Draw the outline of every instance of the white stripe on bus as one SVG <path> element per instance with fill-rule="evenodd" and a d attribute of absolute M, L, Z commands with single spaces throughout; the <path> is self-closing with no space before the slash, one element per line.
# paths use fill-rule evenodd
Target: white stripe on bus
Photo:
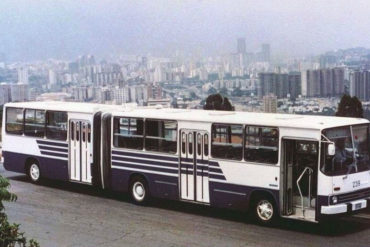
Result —
<path fill-rule="evenodd" d="M 149 167 L 158 168 L 174 170 L 178 170 L 178 167 L 168 167 L 163 165 L 163 166 L 158 165 L 154 165 L 141 163 L 128 161 L 114 160 L 112 158 L 112 162 L 120 163 L 124 164 L 133 165 L 137 165 Z"/>
<path fill-rule="evenodd" d="M 161 172 L 147 170 L 132 168 L 117 166 L 111 166 L 112 168 L 117 169 L 123 170 L 134 171 L 149 173 L 154 174 L 167 176 L 178 177 L 178 174 L 165 173 Z"/>

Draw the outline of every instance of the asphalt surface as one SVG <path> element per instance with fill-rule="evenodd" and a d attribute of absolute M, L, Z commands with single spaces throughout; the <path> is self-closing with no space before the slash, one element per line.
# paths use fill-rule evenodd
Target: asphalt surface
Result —
<path fill-rule="evenodd" d="M 6 203 L 6 211 L 11 222 L 21 223 L 21 230 L 25 231 L 28 238 L 34 238 L 43 246 L 181 246 L 328 246 L 355 246 L 370 247 L 370 214 L 363 214 L 336 220 L 329 225 L 322 225 L 283 219 L 276 227 L 263 227 L 255 224 L 247 219 L 243 214 L 236 212 L 211 208 L 203 206 L 162 200 L 157 200 L 145 207 L 133 205 L 126 195 L 97 191 L 93 188 L 88 186 L 63 182 L 45 181 L 38 185 L 31 184 L 25 175 L 8 172 L 0 164 L 0 174 L 8 178 L 12 185 L 11 190 L 18 195 L 18 201 L 14 203 Z"/>

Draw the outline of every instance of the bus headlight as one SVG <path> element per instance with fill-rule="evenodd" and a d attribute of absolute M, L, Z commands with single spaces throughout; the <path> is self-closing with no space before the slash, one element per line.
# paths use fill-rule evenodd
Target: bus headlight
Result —
<path fill-rule="evenodd" d="M 332 196 L 331 199 L 332 203 L 335 204 L 339 201 L 338 200 L 337 196 Z"/>

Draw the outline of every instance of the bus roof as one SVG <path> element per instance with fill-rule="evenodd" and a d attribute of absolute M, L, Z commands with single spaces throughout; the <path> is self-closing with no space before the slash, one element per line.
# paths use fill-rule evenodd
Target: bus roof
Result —
<path fill-rule="evenodd" d="M 309 129 L 316 129 L 320 130 L 334 127 L 369 123 L 368 119 L 326 116 L 303 115 L 289 114 L 267 113 L 228 111 L 217 111 L 190 109 L 153 109 L 137 108 L 139 109 L 123 110 L 112 113 L 115 115 L 125 115 L 135 117 L 155 118 L 162 119 L 170 119 L 186 121 L 220 123 L 239 124 L 260 125 L 282 127 L 302 128 Z"/>
<path fill-rule="evenodd" d="M 320 130 L 334 127 L 359 124 L 369 123 L 367 119 L 324 116 L 266 113 L 229 111 L 215 111 L 191 109 L 182 109 L 151 107 L 126 107 L 122 105 L 111 105 L 91 103 L 71 102 L 59 102 L 31 102 L 7 103 L 5 107 L 16 107 L 51 110 L 87 113 L 93 113 L 97 111 L 107 111 L 119 116 L 124 116 L 146 118 L 171 119 L 176 120 L 202 122 L 238 124 L 260 125 L 282 127 L 302 128 L 309 129 L 316 129 Z"/>
<path fill-rule="evenodd" d="M 124 106 L 92 103 L 78 102 L 51 101 L 32 101 L 30 102 L 20 102 L 8 103 L 4 106 L 9 107 L 17 107 L 37 109 L 60 111 L 76 112 L 83 113 L 93 113 L 99 110 L 103 111 L 106 110 L 119 110 Z"/>

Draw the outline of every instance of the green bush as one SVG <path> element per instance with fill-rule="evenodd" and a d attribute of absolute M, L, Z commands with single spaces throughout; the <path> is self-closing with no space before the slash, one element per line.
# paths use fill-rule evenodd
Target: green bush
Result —
<path fill-rule="evenodd" d="M 0 247 L 13 247 L 17 246 L 24 247 L 39 247 L 39 245 L 36 241 L 32 239 L 29 242 L 24 235 L 24 232 L 21 232 L 19 228 L 20 225 L 13 223 L 14 224 L 9 223 L 7 217 L 3 203 L 4 201 L 13 202 L 17 200 L 17 196 L 13 193 L 9 192 L 10 184 L 8 180 L 0 175 Z"/>

